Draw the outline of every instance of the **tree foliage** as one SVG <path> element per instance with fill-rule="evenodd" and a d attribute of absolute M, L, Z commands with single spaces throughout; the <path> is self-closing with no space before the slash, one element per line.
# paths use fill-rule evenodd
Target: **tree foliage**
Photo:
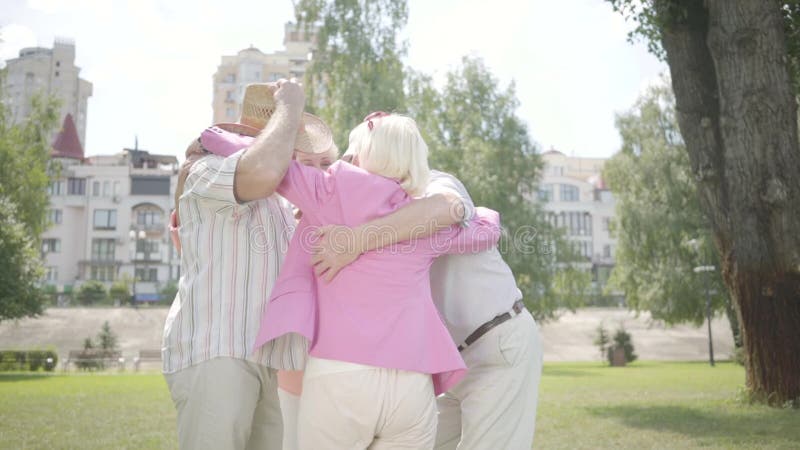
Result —
<path fill-rule="evenodd" d="M 703 323 L 705 316 L 705 281 L 691 270 L 697 265 L 713 265 L 719 268 L 718 252 L 714 249 L 710 226 L 700 207 L 696 186 L 693 180 L 689 158 L 679 132 L 674 109 L 674 98 L 670 89 L 663 84 L 648 89 L 631 110 L 618 116 L 616 124 L 622 138 L 622 148 L 606 165 L 604 174 L 617 200 L 615 230 L 618 240 L 616 263 L 609 284 L 625 292 L 627 304 L 633 309 L 652 312 L 653 318 L 672 324 L 682 322 Z M 724 309 L 728 301 L 726 288 L 718 269 L 713 275 L 710 288 L 714 291 L 713 306 L 715 310 Z M 695 239 L 700 248 L 691 244 Z"/>
<path fill-rule="evenodd" d="M 42 305 L 47 299 L 47 294 L 37 285 L 43 273 L 38 250 L 37 240 L 30 233 L 26 226 L 18 220 L 17 210 L 13 202 L 0 195 L 0 256 L 0 313 L 0 321 L 39 315 L 42 311 Z"/>
<path fill-rule="evenodd" d="M 665 61 L 666 55 L 662 42 L 662 33 L 665 26 L 672 22 L 689 19 L 690 10 L 686 5 L 696 0 L 605 0 L 610 3 L 615 11 L 621 13 L 625 18 L 634 22 L 635 26 L 628 34 L 628 40 L 632 43 L 641 41 L 647 45 L 649 51 L 660 59 Z M 796 95 L 800 95 L 800 0 L 784 0 L 779 2 L 787 44 L 787 61 L 793 74 L 793 82 Z"/>
<path fill-rule="evenodd" d="M 322 117 L 334 131 L 335 142 L 346 146 L 349 131 L 362 120 L 365 115 L 374 110 L 400 111 L 404 108 L 403 73 L 402 59 L 406 51 L 406 44 L 397 36 L 408 20 L 407 1 L 381 0 L 300 0 L 296 5 L 297 21 L 309 30 L 319 25 L 316 44 L 312 54 L 312 63 L 306 75 L 306 82 L 309 111 Z"/>
<path fill-rule="evenodd" d="M 19 221 L 24 224 L 36 243 L 47 225 L 46 214 L 48 204 L 47 187 L 49 183 L 48 164 L 50 159 L 52 131 L 57 126 L 59 101 L 40 95 L 35 95 L 32 99 L 31 114 L 20 123 L 12 123 L 11 113 L 5 103 L 0 101 L 0 194 L 14 204 L 17 209 Z M 0 100 L 5 98 L 3 86 L 3 75 L 0 73 Z"/>
<path fill-rule="evenodd" d="M 416 118 L 430 149 L 430 162 L 432 167 L 451 173 L 464 183 L 477 205 L 486 205 L 500 212 L 507 233 L 501 245 L 504 257 L 512 269 L 529 307 L 539 321 L 554 318 L 560 307 L 574 308 L 584 302 L 588 293 L 590 275 L 574 266 L 576 255 L 559 230 L 554 229 L 545 219 L 542 208 L 535 198 L 542 162 L 525 125 L 517 115 L 518 102 L 513 83 L 503 89 L 481 59 L 464 57 L 460 66 L 447 74 L 444 87 L 437 91 L 429 77 L 418 73 L 408 73 L 407 101 L 410 115 Z"/>
<path fill-rule="evenodd" d="M 117 349 L 117 343 L 118 339 L 116 334 L 112 330 L 108 321 L 105 321 L 102 326 L 100 331 L 97 336 L 97 345 L 100 349 L 109 351 L 113 351 Z"/>
<path fill-rule="evenodd" d="M 57 121 L 57 102 L 42 96 L 34 96 L 30 116 L 20 123 L 13 123 L 10 111 L 5 101 L 4 73 L 0 70 L 0 255 L 0 284 L 0 321 L 38 315 L 42 310 L 42 304 L 47 301 L 47 296 L 38 284 L 43 274 L 39 252 L 40 236 L 46 225 L 46 213 L 48 202 L 46 189 L 49 182 L 47 167 L 49 161 L 51 132 Z"/>

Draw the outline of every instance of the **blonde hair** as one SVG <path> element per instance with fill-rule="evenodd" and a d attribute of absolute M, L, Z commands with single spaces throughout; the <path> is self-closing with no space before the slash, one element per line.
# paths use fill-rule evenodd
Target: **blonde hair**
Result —
<path fill-rule="evenodd" d="M 423 194 L 429 178 L 428 148 L 414 120 L 409 117 L 393 114 L 371 119 L 372 127 L 366 122 L 362 123 L 350 132 L 348 154 L 352 154 L 358 161 L 358 165 L 369 172 L 398 180 L 403 188 L 409 195 L 416 196 Z"/>

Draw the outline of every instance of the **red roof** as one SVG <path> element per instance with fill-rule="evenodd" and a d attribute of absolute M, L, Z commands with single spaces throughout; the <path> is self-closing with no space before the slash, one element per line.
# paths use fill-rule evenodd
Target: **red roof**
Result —
<path fill-rule="evenodd" d="M 67 114 L 65 118 L 62 126 L 52 146 L 53 150 L 51 154 L 54 157 L 79 159 L 84 160 L 84 151 L 80 142 L 74 122 L 71 114 Z"/>

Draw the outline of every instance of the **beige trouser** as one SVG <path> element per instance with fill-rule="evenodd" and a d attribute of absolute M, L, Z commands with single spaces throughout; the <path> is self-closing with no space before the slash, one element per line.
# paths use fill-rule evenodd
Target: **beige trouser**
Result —
<path fill-rule="evenodd" d="M 382 368 L 372 368 L 353 371 L 308 376 L 304 379 L 298 419 L 298 447 L 303 450 L 324 450 L 399 449 L 420 450 L 433 448 L 436 431 L 436 406 L 431 376 L 427 374 Z"/>
<path fill-rule="evenodd" d="M 277 391 L 276 371 L 248 361 L 232 358 L 220 357 L 203 362 L 172 374 L 164 374 L 178 413 L 178 431 L 179 447 L 184 450 L 242 450 L 247 449 L 280 450 L 282 441 L 282 422 Z"/>
<path fill-rule="evenodd" d="M 300 398 L 301 397 L 279 387 L 278 393 L 283 422 L 283 439 L 282 450 L 298 450 L 297 427 L 297 423 Z"/>
<path fill-rule="evenodd" d="M 462 352 L 468 371 L 465 379 L 448 392 L 437 398 L 439 417 L 436 444 L 436 449 L 481 450 L 495 449 L 512 450 L 530 450 L 533 442 L 538 395 L 538 389 L 542 368 L 542 347 L 537 325 L 528 311 L 523 312 L 491 330 Z"/>

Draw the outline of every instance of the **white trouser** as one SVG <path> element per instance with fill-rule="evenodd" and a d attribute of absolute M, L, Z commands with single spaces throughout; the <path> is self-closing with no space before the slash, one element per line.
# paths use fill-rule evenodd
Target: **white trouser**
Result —
<path fill-rule="evenodd" d="M 398 449 L 420 450 L 433 448 L 436 431 L 436 406 L 431 375 L 401 370 L 362 366 L 343 370 L 333 370 L 329 360 L 319 360 L 311 356 L 306 367 L 298 419 L 298 441 L 300 449 L 315 450 Z M 325 371 L 319 371 L 314 365 L 321 361 L 325 361 Z"/>
<path fill-rule="evenodd" d="M 248 361 L 224 357 L 209 360 L 165 376 L 172 398 L 177 410 L 179 447 L 184 450 L 242 450 L 246 449 L 279 450 L 282 444 L 282 422 L 277 390 L 277 383 L 275 371 Z"/>
<path fill-rule="evenodd" d="M 522 311 L 519 315 L 495 327 L 461 352 L 468 369 L 466 377 L 451 390 L 437 398 L 439 416 L 436 449 L 481 450 L 493 449 L 514 450 L 530 450 L 533 442 L 538 395 L 538 389 L 542 368 L 542 345 L 537 325 L 528 311 Z"/>

